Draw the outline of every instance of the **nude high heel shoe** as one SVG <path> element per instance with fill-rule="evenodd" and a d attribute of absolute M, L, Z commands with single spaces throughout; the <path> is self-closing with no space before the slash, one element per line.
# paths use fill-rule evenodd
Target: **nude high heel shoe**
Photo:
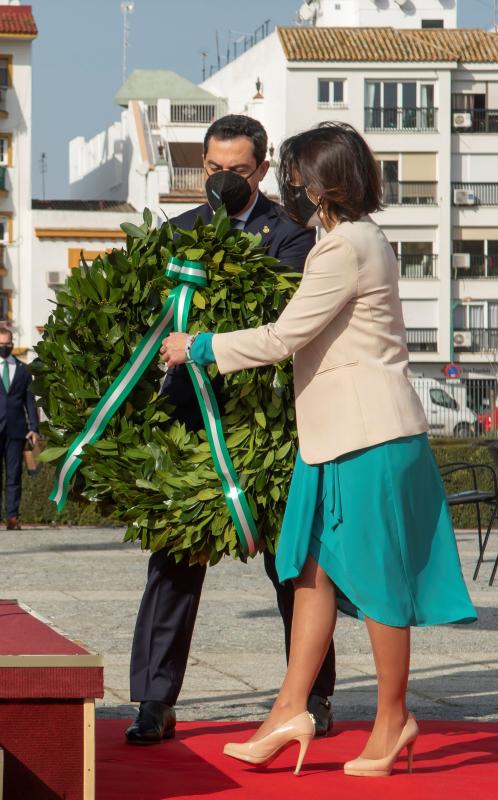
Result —
<path fill-rule="evenodd" d="M 389 776 L 398 757 L 402 750 L 406 747 L 408 755 L 408 772 L 412 773 L 413 750 L 414 744 L 419 732 L 419 729 L 415 717 L 409 712 L 408 718 L 396 744 L 392 751 L 386 757 L 379 759 L 372 759 L 360 757 L 348 762 L 344 766 L 344 773 L 347 775 L 356 776 L 379 777 Z"/>
<path fill-rule="evenodd" d="M 278 754 L 295 742 L 301 744 L 294 774 L 299 774 L 307 749 L 315 733 L 315 725 L 311 715 L 305 711 L 286 722 L 261 739 L 256 741 L 243 743 L 227 743 L 224 748 L 223 753 L 234 758 L 256 765 L 266 766 L 278 756 Z"/>

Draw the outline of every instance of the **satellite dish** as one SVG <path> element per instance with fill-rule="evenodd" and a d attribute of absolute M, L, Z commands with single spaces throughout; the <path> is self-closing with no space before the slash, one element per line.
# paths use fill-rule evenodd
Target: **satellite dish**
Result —
<path fill-rule="evenodd" d="M 319 2 L 316 0 L 306 0 L 301 6 L 297 14 L 298 21 L 302 22 L 306 22 L 314 18 L 318 9 Z"/>
<path fill-rule="evenodd" d="M 150 166 L 148 161 L 142 161 L 137 165 L 136 170 L 137 173 L 143 176 L 147 175 L 150 170 Z"/>

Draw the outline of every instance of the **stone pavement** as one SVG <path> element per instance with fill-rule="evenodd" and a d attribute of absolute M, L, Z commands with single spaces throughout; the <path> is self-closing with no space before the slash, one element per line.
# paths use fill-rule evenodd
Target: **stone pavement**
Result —
<path fill-rule="evenodd" d="M 62 528 L 37 528 L 14 532 L 0 531 L 0 597 L 20 599 L 73 638 L 105 656 L 105 698 L 99 705 L 99 716 L 132 716 L 135 708 L 129 703 L 128 684 L 129 655 L 135 618 L 145 579 L 148 557 L 135 546 L 122 544 L 121 529 Z M 273 588 L 265 574 L 261 557 L 246 565 L 228 560 L 208 571 L 183 691 L 177 709 L 179 719 L 249 719 L 262 717 L 272 701 L 284 671 L 283 629 L 276 608 Z M 487 584 L 498 545 L 498 534 L 494 533 L 477 583 L 470 579 L 478 552 L 474 533 L 464 532 L 457 535 L 464 572 L 480 618 L 477 624 L 414 629 L 409 705 L 420 718 L 432 718 L 498 721 L 498 577 L 493 588 Z M 375 704 L 374 668 L 364 624 L 340 615 L 335 638 L 337 653 L 337 685 L 333 705 L 337 719 L 371 719 Z"/>

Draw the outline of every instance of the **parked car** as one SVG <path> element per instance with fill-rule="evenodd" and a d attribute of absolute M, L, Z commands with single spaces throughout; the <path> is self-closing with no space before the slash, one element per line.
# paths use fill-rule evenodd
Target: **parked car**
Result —
<path fill-rule="evenodd" d="M 439 436 L 451 436 L 465 438 L 474 436 L 476 432 L 478 423 L 477 415 L 470 409 L 457 401 L 444 387 L 441 383 L 434 379 L 414 377 L 410 379 L 413 386 L 421 400 L 429 425 L 429 434 Z"/>
<path fill-rule="evenodd" d="M 484 433 L 488 433 L 492 431 L 498 431 L 498 407 L 495 407 L 494 412 L 494 422 L 491 409 L 482 409 L 481 413 L 478 416 L 478 423 L 480 430 Z"/>

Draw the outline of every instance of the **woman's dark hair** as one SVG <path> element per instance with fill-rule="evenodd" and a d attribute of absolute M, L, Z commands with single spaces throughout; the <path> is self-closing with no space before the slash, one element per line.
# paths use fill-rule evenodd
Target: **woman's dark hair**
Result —
<path fill-rule="evenodd" d="M 244 115 L 227 115 L 215 121 L 207 130 L 204 140 L 204 156 L 206 155 L 210 139 L 214 138 L 222 140 L 228 140 L 243 136 L 247 137 L 252 141 L 254 157 L 258 166 L 265 160 L 267 149 L 268 139 L 266 131 L 259 121 Z"/>
<path fill-rule="evenodd" d="M 366 214 L 380 210 L 382 206 L 382 184 L 379 166 L 372 152 L 364 139 L 351 125 L 344 123 L 325 122 L 312 129 L 293 136 L 284 141 L 281 147 L 278 177 L 281 195 L 286 197 L 285 187 L 297 181 L 320 197 L 322 213 L 330 220 L 354 221 Z M 289 210 L 292 217 L 292 206 Z"/>

